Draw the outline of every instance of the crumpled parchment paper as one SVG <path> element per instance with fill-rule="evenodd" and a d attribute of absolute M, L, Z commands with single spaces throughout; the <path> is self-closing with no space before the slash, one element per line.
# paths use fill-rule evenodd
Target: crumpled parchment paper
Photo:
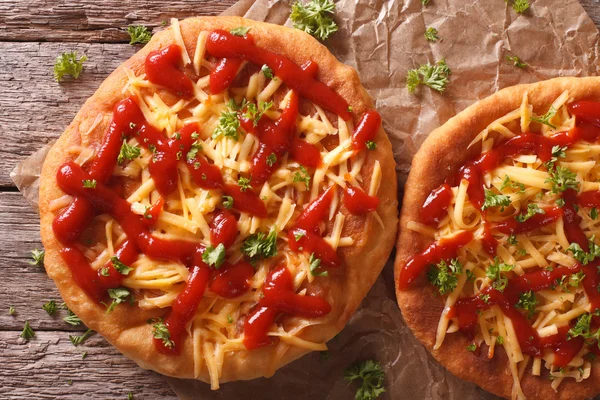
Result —
<path fill-rule="evenodd" d="M 532 0 L 532 7 L 522 15 L 516 13 L 510 5 L 501 0 L 433 0 L 425 7 L 420 0 L 342 0 L 337 2 L 336 21 L 340 29 L 325 43 L 339 60 L 357 69 L 363 84 L 374 99 L 394 148 L 400 187 L 405 183 L 413 155 L 430 132 L 472 103 L 508 86 L 562 76 L 579 76 L 596 75 L 600 65 L 599 31 L 576 0 Z M 414 337 L 404 322 L 395 301 L 392 255 L 382 274 L 344 330 L 329 343 L 328 353 L 313 353 L 279 370 L 272 378 L 222 384 L 220 391 L 211 391 L 208 385 L 198 381 L 165 378 L 181 399 L 276 399 L 280 400 L 319 399 L 351 399 L 356 388 L 343 380 L 343 370 L 354 362 L 372 358 L 381 362 L 386 374 L 384 399 L 441 399 L 454 400 L 495 398 L 474 385 L 455 378 L 436 362 Z M 414 95 L 408 93 L 405 80 L 407 70 L 428 62 L 433 63 L 444 57 L 452 71 L 451 82 L 443 95 L 421 86 Z M 292 0 L 241 0 L 223 14 L 292 26 L 288 18 Z M 44 148 L 16 167 L 10 176 L 33 207 L 37 206 L 37 179 L 48 148 Z M 520 70 L 505 59 L 507 55 L 517 55 L 530 66 Z M 432 43 L 425 40 L 424 33 L 427 27 L 437 28 L 440 41 Z"/>

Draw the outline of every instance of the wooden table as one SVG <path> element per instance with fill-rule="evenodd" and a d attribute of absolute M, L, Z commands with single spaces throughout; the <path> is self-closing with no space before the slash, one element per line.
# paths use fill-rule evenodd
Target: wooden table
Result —
<path fill-rule="evenodd" d="M 57 289 L 41 268 L 29 265 L 31 249 L 41 248 L 38 217 L 16 189 L 8 175 L 15 165 L 46 143 L 58 137 L 70 122 L 80 107 L 111 71 L 137 51 L 138 47 L 129 45 L 126 29 L 129 24 L 142 24 L 157 29 L 172 17 L 183 18 L 195 15 L 217 15 L 233 4 L 236 0 L 0 0 L 0 9 L 0 164 L 0 327 L 0 398 L 52 399 L 58 397 L 64 398 L 123 399 L 131 392 L 136 399 L 171 399 L 176 397 L 159 374 L 143 370 L 120 354 L 97 335 L 75 348 L 69 340 L 69 334 L 81 334 L 81 328 L 71 327 L 62 321 L 63 312 L 52 318 L 40 307 L 49 299 L 60 301 Z M 75 50 L 89 57 L 80 80 L 67 80 L 59 85 L 52 78 L 52 67 L 56 56 L 67 50 Z M 597 25 L 600 25 L 600 2 L 596 0 L 580 0 Z M 37 334 L 28 344 L 18 337 L 26 319 Z M 11 317 L 7 311 L 12 304 L 16 309 L 16 315 Z"/>

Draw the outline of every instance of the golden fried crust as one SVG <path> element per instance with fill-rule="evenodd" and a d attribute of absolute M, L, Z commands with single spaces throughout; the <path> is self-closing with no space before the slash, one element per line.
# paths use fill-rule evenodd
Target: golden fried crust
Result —
<path fill-rule="evenodd" d="M 494 358 L 489 360 L 484 349 L 478 354 L 468 352 L 465 347 L 471 343 L 461 334 L 447 335 L 440 349 L 433 350 L 438 322 L 443 308 L 443 299 L 436 295 L 424 277 L 417 282 L 407 291 L 398 291 L 398 281 L 401 269 L 411 256 L 423 250 L 431 241 L 422 235 L 406 228 L 409 221 L 419 221 L 419 212 L 422 204 L 432 190 L 442 184 L 447 177 L 453 174 L 466 162 L 481 152 L 480 147 L 467 150 L 469 143 L 494 120 L 520 107 L 524 93 L 528 93 L 529 102 L 534 106 L 534 112 L 543 114 L 557 97 L 565 90 L 569 90 L 570 98 L 576 100 L 600 100 L 600 77 L 583 78 L 557 78 L 532 84 L 514 86 L 502 90 L 489 97 L 474 104 L 451 119 L 430 134 L 413 159 L 411 172 L 406 183 L 404 201 L 401 213 L 400 227 L 395 264 L 395 278 L 397 299 L 405 320 L 415 335 L 441 364 L 458 377 L 475 383 L 494 394 L 510 398 L 514 378 L 509 374 L 507 357 L 503 349 L 497 346 Z M 593 365 L 592 376 L 579 384 L 572 379 L 564 379 L 556 394 L 551 387 L 547 375 L 536 377 L 530 374 L 530 364 L 521 382 L 523 391 L 528 399 L 582 399 L 600 393 L 600 366 Z"/>
<path fill-rule="evenodd" d="M 52 223 L 56 213 L 49 211 L 49 202 L 63 195 L 56 185 L 56 173 L 60 165 L 73 158 L 67 151 L 72 145 L 98 146 L 112 118 L 112 107 L 126 96 L 122 90 L 127 80 L 123 68 L 118 68 L 102 84 L 94 95 L 88 99 L 75 118 L 51 150 L 43 166 L 40 189 L 41 234 L 46 251 L 45 266 L 49 276 L 53 279 L 67 304 L 90 328 L 97 331 L 122 352 L 141 366 L 168 375 L 181 378 L 194 378 L 193 344 L 189 336 L 182 342 L 182 356 L 165 356 L 156 351 L 152 340 L 151 327 L 145 322 L 148 318 L 164 315 L 165 311 L 144 311 L 135 306 L 121 305 L 112 313 L 105 315 L 105 307 L 90 300 L 74 282 L 59 253 L 61 246 L 54 237 Z M 313 341 L 324 342 L 336 335 L 344 326 L 372 285 L 390 254 L 396 237 L 397 221 L 397 191 L 394 160 L 390 143 L 383 129 L 379 129 L 376 137 L 377 149 L 369 152 L 362 173 L 368 182 L 375 161 L 379 160 L 382 171 L 382 184 L 378 194 L 380 204 L 377 211 L 385 225 L 384 229 L 372 218 L 348 217 L 344 234 L 354 236 L 357 245 L 338 251 L 345 264 L 341 272 L 319 280 L 332 309 L 330 314 L 320 320 L 321 324 L 306 328 L 300 336 Z M 285 56 L 300 65 L 309 60 L 317 61 L 319 68 L 318 79 L 325 83 L 347 100 L 352 107 L 355 121 L 364 111 L 373 108 L 372 101 L 361 84 L 355 70 L 338 62 L 322 44 L 303 32 L 285 27 L 252 21 L 237 17 L 211 17 L 207 18 L 191 18 L 180 22 L 182 34 L 188 53 L 193 56 L 199 32 L 249 25 L 257 46 Z M 221 382 L 250 379 L 272 375 L 276 369 L 305 354 L 306 350 L 290 347 L 276 363 L 272 362 L 274 345 L 254 350 L 225 354 Z M 123 64 L 138 74 L 142 73 L 145 58 L 149 52 L 174 43 L 171 28 L 154 35 L 150 43 Z M 285 323 L 288 329 L 300 323 L 299 318 L 286 318 Z M 198 379 L 208 381 L 208 372 L 204 366 Z M 89 129 L 95 122 L 99 125 L 88 134 Z"/>

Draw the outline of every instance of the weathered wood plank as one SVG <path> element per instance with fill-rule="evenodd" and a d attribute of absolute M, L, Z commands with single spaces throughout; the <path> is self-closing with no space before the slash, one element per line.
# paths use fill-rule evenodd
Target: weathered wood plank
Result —
<path fill-rule="evenodd" d="M 175 0 L 171 1 L 133 0 L 126 1 L 116 0 L 99 1 L 95 0 L 33 0 L 29 1 L 15 0 L 5 0 L 0 3 L 0 41 L 41 41 L 117 43 L 128 42 L 127 26 L 141 24 L 154 28 L 159 27 L 166 21 L 173 17 L 181 19 L 191 16 L 202 15 L 218 15 L 233 4 L 236 0 Z"/>
<path fill-rule="evenodd" d="M 42 267 L 29 265 L 31 249 L 42 248 L 39 233 L 39 220 L 37 215 L 18 192 L 0 192 L 0 237 L 6 239 L 0 241 L 0 278 L 3 288 L 0 292 L 0 329 L 17 331 L 22 329 L 24 323 L 27 319 L 35 330 L 54 330 L 61 331 L 82 329 L 82 327 L 73 327 L 63 322 L 62 317 L 66 315 L 64 311 L 59 312 L 55 317 L 51 317 L 40 307 L 49 300 L 62 301 L 58 292 L 51 279 L 47 276 Z M 9 316 L 8 311 L 9 306 L 14 306 L 17 312 L 15 316 Z"/>
<path fill-rule="evenodd" d="M 119 353 L 98 334 L 91 337 L 84 343 L 76 347 L 70 342 L 67 332 L 36 332 L 36 336 L 27 343 L 13 331 L 0 331 L 0 337 L 2 360 L 0 364 L 0 376 L 5 377 L 0 386 L 0 397 L 6 399 L 51 399 L 62 398 L 127 399 L 127 395 L 131 392 L 135 399 L 176 399 L 168 385 L 160 375 L 142 369 Z M 82 359 L 83 352 L 87 352 L 87 357 Z"/>
<path fill-rule="evenodd" d="M 9 174 L 15 164 L 61 134 L 64 129 L 71 121 L 85 100 L 91 96 L 106 76 L 137 51 L 138 47 L 125 44 L 28 43 L 0 42 L 0 120 L 3 132 L 0 138 L 0 186 L 13 186 Z M 63 52 L 73 50 L 88 56 L 83 72 L 78 80 L 65 79 L 60 85 L 54 81 L 52 70 L 55 58 Z"/>

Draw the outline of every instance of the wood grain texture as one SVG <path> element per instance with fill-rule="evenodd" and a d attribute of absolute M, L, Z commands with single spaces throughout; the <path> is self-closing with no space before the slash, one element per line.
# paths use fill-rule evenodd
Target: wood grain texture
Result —
<path fill-rule="evenodd" d="M 173 17 L 181 19 L 191 16 L 202 15 L 218 15 L 234 4 L 236 0 L 180 0 L 164 1 L 142 0 L 76 0 L 3 0 L 0 4 L 0 41 L 31 41 L 119 43 L 130 42 L 126 30 L 129 25 L 144 25 L 155 29 Z"/>
<path fill-rule="evenodd" d="M 36 336 L 27 342 L 18 337 L 18 332 L 10 331 L 0 331 L 0 351 L 2 358 L 0 365 L 0 376 L 3 377 L 0 387 L 0 399 L 75 399 L 79 398 L 96 399 L 126 399 L 129 392 L 133 393 L 135 399 L 177 399 L 166 382 L 156 373 L 139 368 L 136 364 L 119 354 L 116 350 L 97 334 L 91 337 L 84 343 L 76 347 L 70 342 L 68 332 L 36 332 Z M 86 359 L 82 359 L 83 352 L 88 352 Z"/>

